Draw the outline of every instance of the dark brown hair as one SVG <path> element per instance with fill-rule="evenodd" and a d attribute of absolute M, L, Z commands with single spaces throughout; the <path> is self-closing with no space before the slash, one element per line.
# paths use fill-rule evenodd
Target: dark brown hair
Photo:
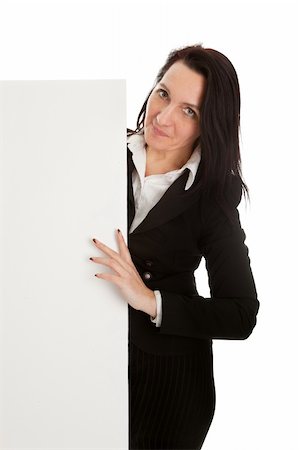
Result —
<path fill-rule="evenodd" d="M 149 93 L 139 113 L 135 131 L 129 130 L 129 134 L 138 132 L 143 129 L 148 98 L 156 85 L 162 78 L 169 68 L 177 61 L 181 61 L 189 68 L 204 76 L 207 80 L 206 89 L 200 111 L 199 124 L 201 134 L 194 143 L 193 149 L 199 142 L 201 149 L 201 160 L 199 168 L 200 176 L 200 189 L 206 192 L 212 193 L 226 210 L 226 193 L 233 180 L 239 182 L 241 192 L 249 198 L 248 188 L 242 178 L 239 142 L 240 114 L 240 89 L 237 74 L 230 60 L 220 52 L 210 48 L 204 48 L 201 43 L 175 49 L 170 52 L 164 65 L 159 71 L 152 89 Z"/>

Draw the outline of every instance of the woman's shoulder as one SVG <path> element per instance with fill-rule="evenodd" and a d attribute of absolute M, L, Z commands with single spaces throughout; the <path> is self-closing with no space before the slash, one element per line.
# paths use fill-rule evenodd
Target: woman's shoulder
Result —
<path fill-rule="evenodd" d="M 209 207 L 215 209 L 221 208 L 221 204 L 225 204 L 229 207 L 236 208 L 240 204 L 242 197 L 243 192 L 243 188 L 241 179 L 237 176 L 232 174 L 226 181 L 226 182 L 221 190 L 215 188 L 211 189 L 206 192 L 202 192 L 202 203 L 204 207 L 209 209 Z"/>
<path fill-rule="evenodd" d="M 232 174 L 231 177 L 226 183 L 221 195 L 217 195 L 212 192 L 208 195 L 204 195 L 200 204 L 201 216 L 204 226 L 212 227 L 216 224 L 227 224 L 230 226 L 234 226 L 239 224 L 239 220 L 238 207 L 241 201 L 243 192 L 242 182 L 240 178 Z"/>

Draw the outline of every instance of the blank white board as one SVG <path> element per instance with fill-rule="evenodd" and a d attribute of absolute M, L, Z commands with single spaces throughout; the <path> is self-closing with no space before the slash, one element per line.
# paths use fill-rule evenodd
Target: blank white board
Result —
<path fill-rule="evenodd" d="M 94 273 L 112 270 L 88 260 L 90 256 L 104 256 L 91 241 L 95 237 L 118 251 L 115 231 L 118 227 L 127 236 L 126 115 L 125 80 L 74 81 L 0 81 L 1 211 L 1 263 L 0 432 L 0 449 L 126 449 L 128 440 L 128 305 L 114 284 L 96 277 Z"/>

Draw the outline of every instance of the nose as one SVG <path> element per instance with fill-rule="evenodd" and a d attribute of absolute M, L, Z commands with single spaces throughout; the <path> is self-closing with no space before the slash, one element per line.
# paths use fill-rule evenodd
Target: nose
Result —
<path fill-rule="evenodd" d="M 171 105 L 167 105 L 162 108 L 156 116 L 157 122 L 159 125 L 166 126 L 171 125 L 172 122 L 174 117 L 174 109 Z"/>

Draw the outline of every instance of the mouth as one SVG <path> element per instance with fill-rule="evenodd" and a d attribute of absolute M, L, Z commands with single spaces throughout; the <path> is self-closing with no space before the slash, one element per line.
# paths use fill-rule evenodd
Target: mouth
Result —
<path fill-rule="evenodd" d="M 153 129 L 155 134 L 161 136 L 168 137 L 168 135 L 158 128 L 156 126 L 152 125 Z"/>

